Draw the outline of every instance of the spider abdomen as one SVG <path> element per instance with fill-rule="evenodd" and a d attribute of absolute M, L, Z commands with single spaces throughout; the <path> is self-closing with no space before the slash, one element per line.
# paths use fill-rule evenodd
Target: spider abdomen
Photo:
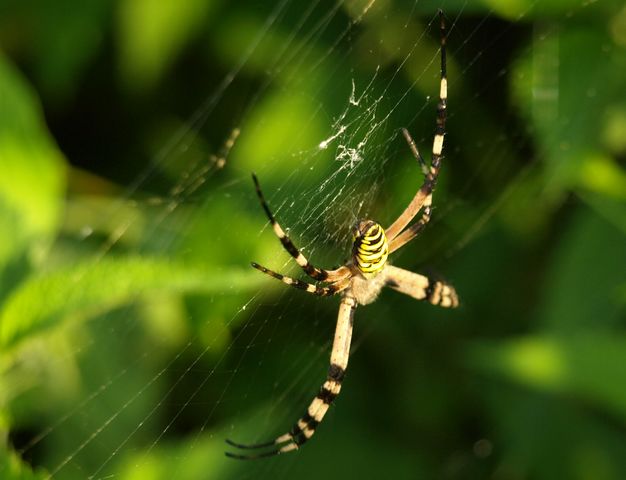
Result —
<path fill-rule="evenodd" d="M 389 252 L 389 247 L 384 230 L 378 223 L 368 220 L 360 222 L 356 229 L 355 239 L 353 245 L 353 260 L 356 267 L 365 278 L 372 278 L 379 274 L 383 270 L 387 260 Z"/>

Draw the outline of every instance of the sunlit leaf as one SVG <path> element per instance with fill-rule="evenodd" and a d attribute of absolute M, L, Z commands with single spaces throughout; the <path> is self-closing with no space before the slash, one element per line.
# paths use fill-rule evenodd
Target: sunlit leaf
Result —
<path fill-rule="evenodd" d="M 204 0 L 167 1 L 153 0 L 128 0 L 119 4 L 118 27 L 118 42 L 120 54 L 121 73 L 126 84 L 134 88 L 148 87 L 158 80 L 168 66 L 173 62 L 180 50 L 198 31 L 215 2 Z"/>
<path fill-rule="evenodd" d="M 477 369 L 485 373 L 496 375 L 541 391 L 572 396 L 606 410 L 626 421 L 626 391 L 623 387 L 626 383 L 626 371 L 623 367 L 626 362 L 626 336 L 588 332 L 584 334 L 572 335 L 535 335 L 499 342 L 481 342 L 470 349 L 470 360 Z"/>
<path fill-rule="evenodd" d="M 0 90 L 1 94 L 0 135 L 0 232 L 0 294 L 19 279 L 16 273 L 2 272 L 11 261 L 13 269 L 22 256 L 32 261 L 39 257 L 49 242 L 58 225 L 65 179 L 63 159 L 48 133 L 35 95 L 10 63 L 0 54 Z"/>
<path fill-rule="evenodd" d="M 310 119 L 312 113 L 315 109 L 315 105 L 311 103 L 305 95 L 292 96 L 282 94 L 278 94 L 270 97 L 260 104 L 250 117 L 248 124 L 242 127 L 248 131 L 247 135 L 241 138 L 237 150 L 233 156 L 233 161 L 251 171 L 258 165 L 259 159 L 278 158 L 283 169 L 276 172 L 279 178 L 284 178 L 284 168 L 291 169 L 296 168 L 303 163 L 303 159 L 284 153 L 313 148 L 317 149 L 318 144 L 324 137 L 325 132 L 322 124 L 315 116 Z M 323 172 L 314 171 L 309 174 L 318 175 Z M 301 128 L 306 118 L 306 128 Z M 309 152 L 308 157 L 313 156 Z"/>
<path fill-rule="evenodd" d="M 24 462 L 13 452 L 0 448 L 0 477 L 4 480 L 36 480 L 49 478 L 48 474 L 41 470 L 37 470 L 33 471 L 30 466 Z"/>
<path fill-rule="evenodd" d="M 626 58 L 619 48 L 613 48 L 611 40 L 606 31 L 588 29 L 574 23 L 562 25 L 546 23 L 535 28 L 533 47 L 522 55 L 514 66 L 511 85 L 515 102 L 529 120 L 535 131 L 539 157 L 546 161 L 548 189 L 559 192 L 563 187 L 570 188 L 579 184 L 587 159 L 600 156 L 596 152 L 602 148 L 607 111 L 613 105 L 624 101 L 624 89 L 620 78 L 613 73 L 615 69 L 623 69 L 626 65 Z M 582 182 L 591 183 L 594 179 L 584 178 Z"/>
<path fill-rule="evenodd" d="M 214 272 L 165 261 L 137 257 L 133 258 L 116 259 L 110 257 L 95 263 L 88 262 L 79 264 L 73 267 L 32 278 L 19 287 L 7 300 L 0 318 L 0 344 L 3 349 L 8 349 L 19 341 L 57 323 L 68 315 L 84 315 L 131 301 L 144 294 L 159 292 L 164 293 L 203 292 L 235 292 L 258 285 L 265 279 L 250 270 L 243 270 Z"/>
<path fill-rule="evenodd" d="M 582 210 L 574 216 L 570 227 L 563 233 L 560 248 L 552 258 L 552 263 L 542 287 L 543 306 L 538 315 L 542 326 L 566 332 L 583 328 L 596 330 L 617 324 L 621 317 L 621 308 L 618 301 L 618 285 L 626 283 L 626 270 L 614 267 L 626 264 L 626 250 L 624 246 L 626 239 L 624 232 L 605 220 L 602 216 L 588 210 Z"/>

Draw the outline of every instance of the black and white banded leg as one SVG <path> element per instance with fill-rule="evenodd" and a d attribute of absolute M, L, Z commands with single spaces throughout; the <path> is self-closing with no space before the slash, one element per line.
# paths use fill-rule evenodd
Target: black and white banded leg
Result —
<path fill-rule="evenodd" d="M 256 175 L 253 172 L 252 176 L 255 186 L 258 198 L 272 226 L 274 232 L 287 252 L 295 259 L 298 264 L 307 275 L 316 280 L 321 281 L 332 282 L 343 279 L 349 276 L 350 270 L 344 266 L 334 270 L 326 270 L 313 266 L 308 260 L 291 241 L 273 215 L 265 199 Z"/>
<path fill-rule="evenodd" d="M 391 265 L 386 265 L 386 271 L 387 275 L 386 280 L 386 285 L 395 290 L 419 300 L 424 300 L 434 305 L 447 308 L 456 308 L 459 304 L 459 300 L 455 288 L 446 282 L 440 280 L 436 280 L 420 274 L 402 269 Z"/>
<path fill-rule="evenodd" d="M 354 311 L 357 304 L 355 299 L 345 294 L 341 301 L 332 349 L 329 369 L 326 380 L 304 414 L 295 424 L 289 432 L 279 436 L 272 441 L 249 445 L 237 443 L 230 440 L 225 441 L 230 445 L 241 450 L 269 450 L 250 453 L 240 453 L 226 452 L 227 456 L 238 459 L 254 459 L 272 456 L 298 449 L 312 437 L 333 402 L 340 392 L 345 373 L 348 363 L 353 326 Z"/>
<path fill-rule="evenodd" d="M 306 282 L 281 274 L 262 266 L 255 262 L 251 262 L 251 266 L 256 269 L 290 286 L 318 296 L 332 296 L 342 291 L 348 287 L 351 282 L 348 278 L 334 282 L 326 286 L 319 286 Z"/>
<path fill-rule="evenodd" d="M 430 193 L 423 202 L 422 214 L 419 220 L 393 239 L 390 245 L 390 253 L 400 248 L 420 234 L 422 230 L 431 219 L 432 211 L 432 188 Z M 430 169 L 421 155 L 413 139 L 407 129 L 402 129 L 402 132 L 409 146 L 412 153 L 419 163 L 423 174 L 427 178 L 431 173 Z"/>
<path fill-rule="evenodd" d="M 430 220 L 432 209 L 432 194 L 437 182 L 443 156 L 443 147 L 445 134 L 447 103 L 447 72 L 446 45 L 447 41 L 445 19 L 441 9 L 439 13 L 440 25 L 440 50 L 441 56 L 440 75 L 440 89 L 437 110 L 436 127 L 433 141 L 431 162 L 429 167 L 419 152 L 415 142 L 407 130 L 403 128 L 403 133 L 412 153 L 419 163 L 425 178 L 422 185 L 409 205 L 393 224 L 385 231 L 390 243 L 390 253 L 400 248 L 417 236 Z M 424 209 L 422 216 L 416 223 L 407 228 L 406 227 L 422 208 Z"/>

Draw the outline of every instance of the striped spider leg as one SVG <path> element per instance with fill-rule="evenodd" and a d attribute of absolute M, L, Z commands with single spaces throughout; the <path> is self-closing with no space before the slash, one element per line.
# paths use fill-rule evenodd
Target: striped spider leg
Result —
<path fill-rule="evenodd" d="M 441 166 L 442 155 L 445 132 L 447 101 L 447 76 L 446 45 L 447 41 L 445 21 L 443 12 L 439 9 L 441 43 L 440 44 L 441 59 L 440 70 L 440 86 L 435 136 L 433 141 L 431 162 L 429 168 L 420 154 L 414 141 L 407 130 L 403 128 L 403 134 L 413 154 L 418 161 L 425 176 L 423 183 L 413 199 L 396 221 L 385 231 L 390 242 L 390 253 L 400 248 L 417 236 L 430 220 L 432 209 L 432 194 L 437 182 Z M 424 209 L 421 218 L 417 222 L 405 229 L 422 208 Z"/>
<path fill-rule="evenodd" d="M 442 10 L 439 10 L 440 28 L 440 86 L 435 135 L 433 140 L 431 164 L 428 166 L 420 153 L 414 140 L 406 129 L 401 130 L 413 155 L 418 162 L 424 175 L 424 182 L 409 205 L 393 224 L 385 231 L 390 241 L 389 253 L 393 252 L 405 245 L 417 236 L 431 219 L 432 209 L 432 196 L 440 172 L 445 132 L 447 105 L 447 71 L 446 50 L 447 38 L 445 20 Z M 425 276 L 389 265 L 385 268 L 387 272 L 387 285 L 396 290 L 420 300 L 426 300 L 435 305 L 455 308 L 459 305 L 458 297 L 454 288 L 445 282 L 432 280 Z M 407 228 L 406 227 L 423 207 L 422 215 L 419 220 Z"/>
<path fill-rule="evenodd" d="M 339 393 L 348 361 L 352 333 L 353 313 L 357 303 L 355 299 L 349 295 L 344 295 L 341 300 L 331 356 L 331 363 L 326 381 L 302 418 L 286 433 L 269 442 L 250 445 L 237 443 L 227 439 L 229 445 L 243 450 L 262 449 L 273 446 L 272 450 L 259 453 L 244 454 L 225 452 L 228 457 L 239 459 L 253 459 L 267 457 L 297 449 L 309 439 L 324 416 L 330 405 Z M 310 264 L 304 256 L 291 241 L 273 215 L 265 199 L 256 175 L 252 175 L 260 202 L 273 228 L 274 232 L 287 252 L 293 257 L 305 273 L 317 280 L 329 282 L 328 286 L 319 286 L 283 275 L 253 262 L 252 266 L 262 272 L 292 287 L 320 296 L 331 296 L 344 291 L 350 286 L 351 270 L 347 265 L 331 271 L 318 268 Z"/>
<path fill-rule="evenodd" d="M 326 282 L 334 282 L 342 280 L 349 276 L 350 271 L 347 267 L 343 266 L 335 270 L 327 270 L 318 268 L 312 265 L 293 243 L 276 220 L 271 211 L 264 197 L 258 180 L 254 172 L 252 176 L 260 203 L 267 216 L 275 234 L 279 239 L 285 250 L 293 257 L 304 272 L 310 277 L 316 280 Z M 272 271 L 253 262 L 252 266 L 271 276 L 280 280 L 297 288 L 303 288 L 301 285 L 306 282 L 300 282 Z M 289 280 L 293 281 L 291 284 Z"/>
<path fill-rule="evenodd" d="M 419 300 L 425 300 L 434 305 L 445 307 L 456 308 L 459 304 L 458 296 L 454 287 L 447 283 L 442 281 L 432 279 L 426 276 L 399 268 L 392 265 L 385 266 L 386 276 L 386 286 Z"/>
<path fill-rule="evenodd" d="M 277 279 L 290 286 L 320 296 L 331 296 L 344 290 L 349 284 L 349 279 L 340 279 L 326 286 L 318 286 L 314 284 L 289 277 L 273 271 L 254 262 L 251 262 L 252 267 L 272 277 Z"/>
<path fill-rule="evenodd" d="M 324 417 L 330 406 L 341 390 L 341 386 L 348 363 L 353 326 L 354 313 L 357 303 L 355 299 L 348 295 L 344 295 L 341 300 L 335 332 L 329 368 L 326 380 L 317 394 L 309 405 L 305 413 L 293 426 L 290 431 L 281 435 L 269 442 L 251 445 L 240 444 L 229 440 L 225 440 L 229 445 L 242 450 L 272 449 L 264 451 L 245 454 L 226 452 L 228 457 L 245 460 L 267 457 L 296 450 L 313 436 L 317 427 Z"/>

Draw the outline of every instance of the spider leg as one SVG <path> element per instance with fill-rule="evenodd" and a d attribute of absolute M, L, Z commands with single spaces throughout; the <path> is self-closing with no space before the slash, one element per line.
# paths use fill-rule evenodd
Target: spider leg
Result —
<path fill-rule="evenodd" d="M 339 280 L 333 283 L 328 286 L 320 287 L 313 284 L 289 277 L 273 271 L 254 262 L 250 264 L 256 269 L 272 277 L 277 279 L 290 286 L 320 296 L 331 296 L 345 289 L 349 284 L 349 279 Z"/>
<path fill-rule="evenodd" d="M 390 242 L 389 249 L 389 253 L 399 249 L 418 235 L 430 220 L 432 213 L 432 192 L 425 200 L 423 204 L 424 208 L 420 220 L 398 235 Z M 429 173 L 429 168 L 426 164 L 408 130 L 403 128 L 402 132 L 414 156 L 420 164 L 423 174 L 427 177 Z"/>
<path fill-rule="evenodd" d="M 296 450 L 310 439 L 323 419 L 330 406 L 340 392 L 342 383 L 348 363 L 353 324 L 354 312 L 356 305 L 356 300 L 350 296 L 346 295 L 342 298 L 340 305 L 327 378 L 316 396 L 310 404 L 306 412 L 295 424 L 289 432 L 281 435 L 272 441 L 254 445 L 240 444 L 227 440 L 228 445 L 244 450 L 253 449 L 261 449 L 273 446 L 271 450 L 255 453 L 245 454 L 225 452 L 228 457 L 239 459 L 254 459 L 272 456 Z"/>
<path fill-rule="evenodd" d="M 419 300 L 425 300 L 432 304 L 443 307 L 456 308 L 459 304 L 458 296 L 454 287 L 445 282 L 429 278 L 423 275 L 408 271 L 388 264 L 385 268 L 387 275 L 386 285 L 396 290 Z"/>
<path fill-rule="evenodd" d="M 256 189 L 257 194 L 263 209 L 269 220 L 276 235 L 287 252 L 291 255 L 306 274 L 312 278 L 319 281 L 335 281 L 345 278 L 349 275 L 350 271 L 347 267 L 341 267 L 335 270 L 327 270 L 318 268 L 309 263 L 307 259 L 291 241 L 273 215 L 265 199 L 256 175 L 253 172 L 252 176 Z"/>
<path fill-rule="evenodd" d="M 422 172 L 425 176 L 428 175 L 429 169 L 425 161 L 419 151 L 415 142 L 407 129 L 403 127 L 402 132 L 408 144 L 411 151 L 414 156 L 418 161 L 420 165 Z"/>
<path fill-rule="evenodd" d="M 436 129 L 432 149 L 432 157 L 430 167 L 426 165 L 409 133 L 404 128 L 403 133 L 413 154 L 419 162 L 425 177 L 422 185 L 412 200 L 403 212 L 390 227 L 384 230 L 393 247 L 393 240 L 400 234 L 423 207 L 425 211 L 419 221 L 411 227 L 401 241 L 397 242 L 392 251 L 398 249 L 416 236 L 430 219 L 431 213 L 432 193 L 436 185 L 441 165 L 443 147 L 445 132 L 447 101 L 447 76 L 446 45 L 447 41 L 445 21 L 443 11 L 439 10 L 441 42 L 440 46 L 441 58 L 441 73 L 439 99 L 437 109 Z"/>
<path fill-rule="evenodd" d="M 390 242 L 389 249 L 389 254 L 399 249 L 407 243 L 419 235 L 426 225 L 430 220 L 432 213 L 432 208 L 431 206 L 432 194 L 425 203 L 421 218 L 397 236 Z"/>

